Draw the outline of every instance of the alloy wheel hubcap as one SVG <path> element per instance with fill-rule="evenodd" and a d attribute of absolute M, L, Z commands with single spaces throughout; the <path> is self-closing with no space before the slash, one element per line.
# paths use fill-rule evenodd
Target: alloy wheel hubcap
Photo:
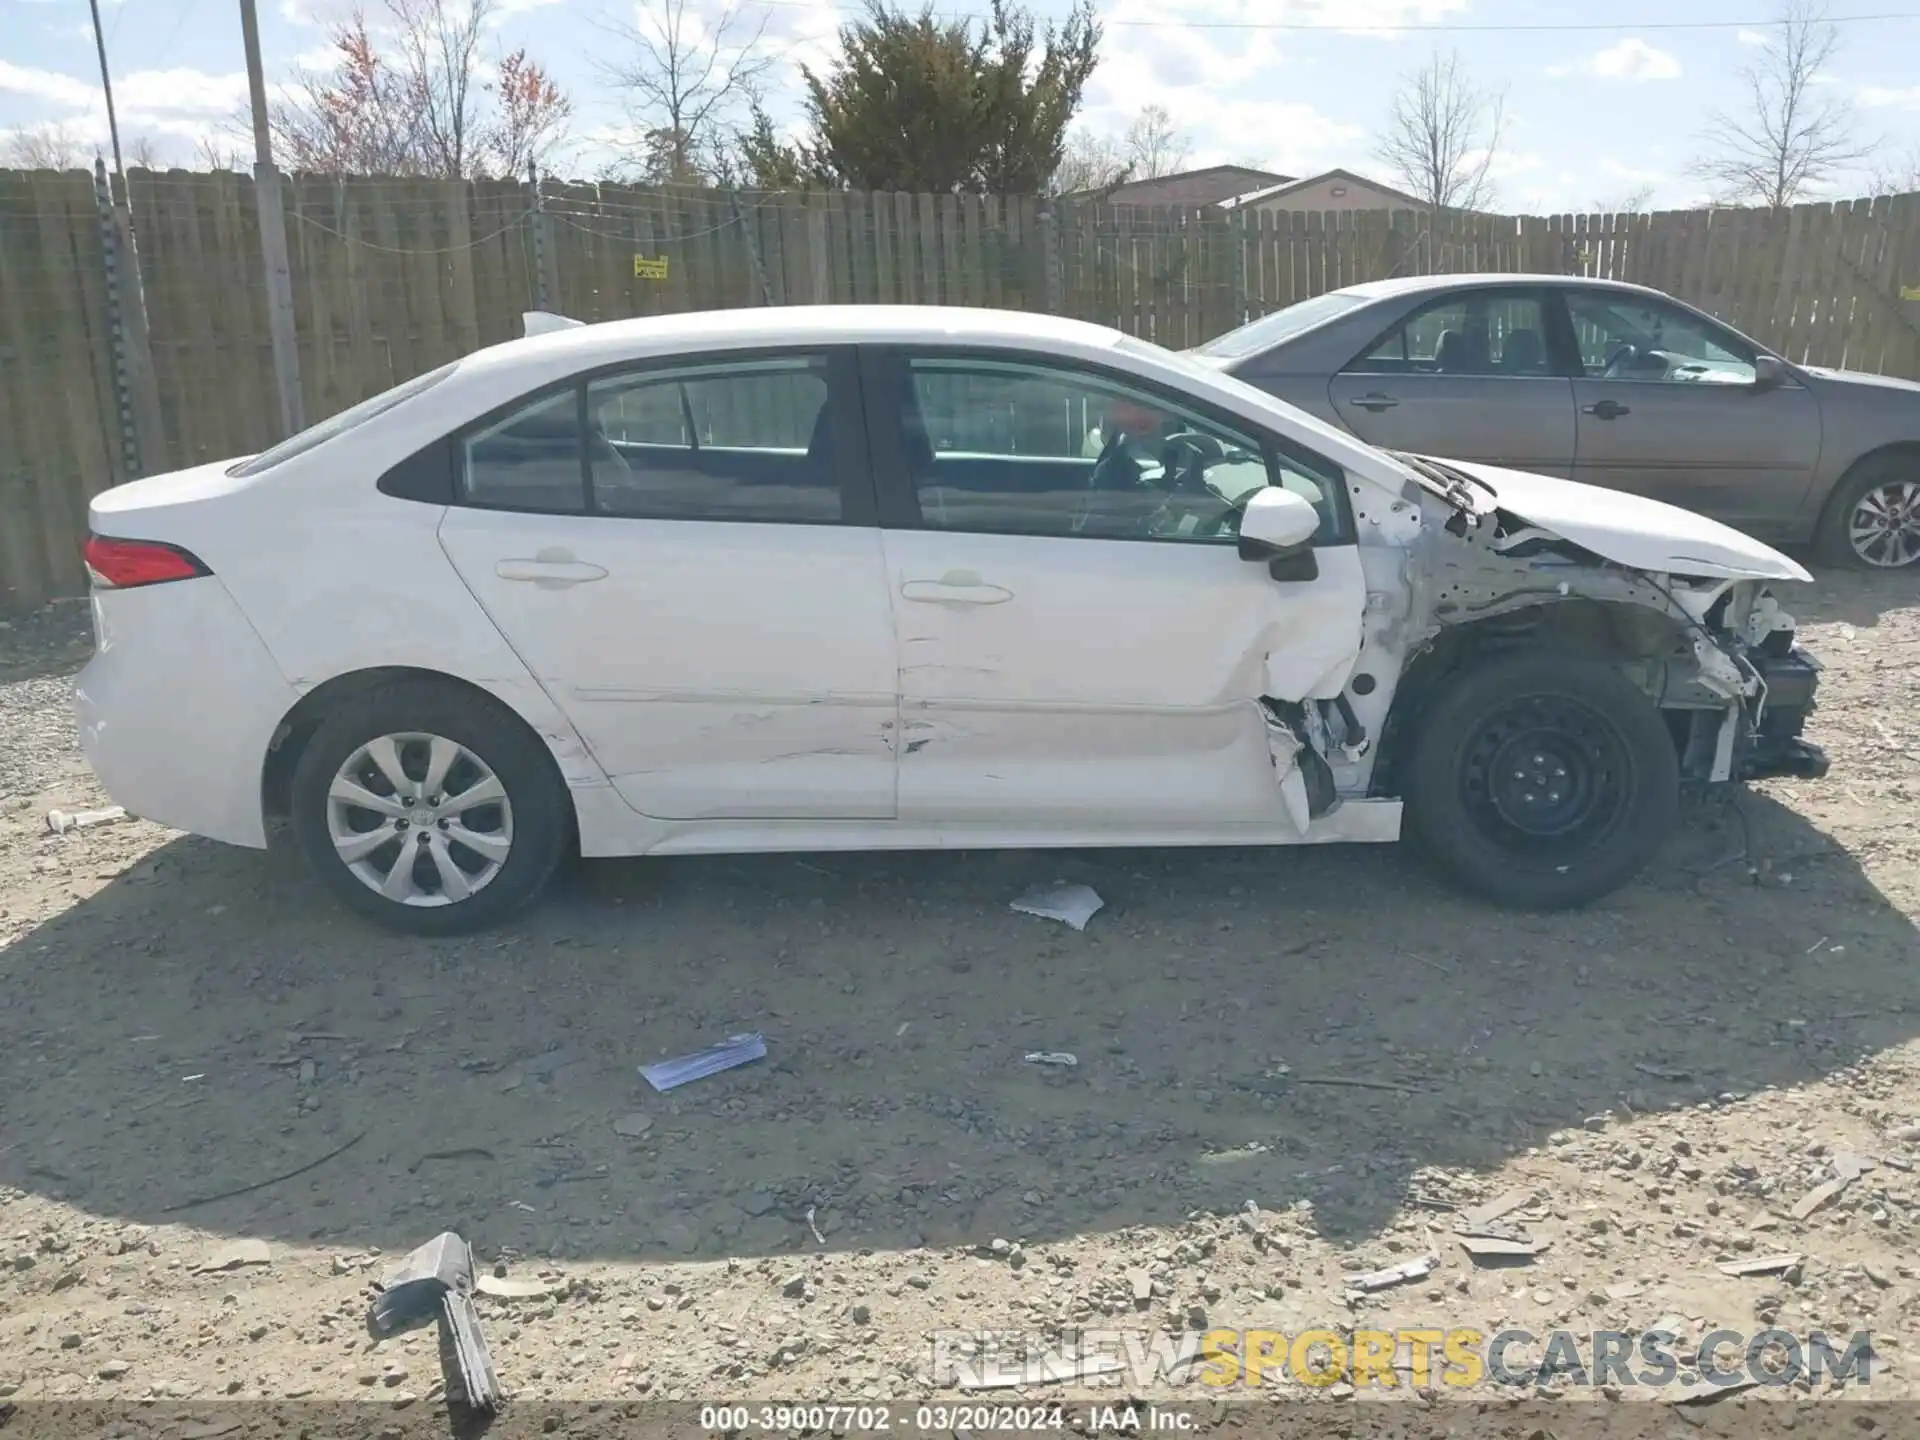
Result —
<path fill-rule="evenodd" d="M 357 749 L 338 770 L 329 787 L 327 817 L 329 833 L 341 862 L 368 888 L 394 902 L 417 907 L 443 906 L 464 901 L 493 881 L 506 861 L 512 846 L 512 808 L 503 785 L 482 758 L 455 741 L 425 732 L 402 732 L 382 736 Z"/>
<path fill-rule="evenodd" d="M 1856 555 L 1867 564 L 1879 568 L 1901 568 L 1920 558 L 1920 482 L 1903 481 L 1886 483 L 1863 494 L 1849 518 L 1849 541 Z"/>

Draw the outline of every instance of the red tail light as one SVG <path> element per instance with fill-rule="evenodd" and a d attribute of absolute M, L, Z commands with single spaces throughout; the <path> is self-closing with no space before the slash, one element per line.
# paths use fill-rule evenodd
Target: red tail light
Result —
<path fill-rule="evenodd" d="M 90 535 L 84 546 L 84 560 L 97 586 L 124 589 L 210 575 L 210 571 L 198 558 L 181 548 L 160 542 L 130 540 Z"/>

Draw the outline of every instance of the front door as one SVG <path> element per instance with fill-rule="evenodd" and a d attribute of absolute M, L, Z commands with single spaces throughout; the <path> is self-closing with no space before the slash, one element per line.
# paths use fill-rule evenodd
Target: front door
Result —
<path fill-rule="evenodd" d="M 1422 305 L 1333 377 L 1328 394 L 1337 417 L 1363 439 L 1380 447 L 1566 477 L 1572 467 L 1576 440 L 1572 385 L 1551 363 L 1544 297 L 1537 289 L 1494 288 L 1452 291 Z"/>
<path fill-rule="evenodd" d="M 1581 373 L 1574 383 L 1578 431 L 1574 479 L 1667 501 L 1759 535 L 1793 535 L 1813 478 L 1821 446 L 1821 418 L 1817 399 L 1796 381 L 1766 391 L 1753 388 L 1755 349 L 1742 338 L 1682 307 L 1636 292 L 1576 289 L 1567 292 L 1566 303 Z"/>
<path fill-rule="evenodd" d="M 931 349 L 864 356 L 865 395 L 882 495 L 883 541 L 901 665 L 900 820 L 1076 829 L 1098 825 L 1180 828 L 1287 821 L 1261 698 L 1337 695 L 1357 654 L 1365 589 L 1334 466 L 1279 453 L 1274 441 L 1136 381 L 1047 356 Z M 1286 483 L 1312 498 L 1324 517 L 1317 579 L 1280 582 L 1236 553 L 1237 500 L 1266 483 Z"/>
<path fill-rule="evenodd" d="M 891 818 L 894 813 L 895 651 L 884 566 L 860 426 L 853 351 L 713 358 L 601 375 L 531 399 L 460 439 L 465 503 L 449 509 L 440 531 L 444 549 L 509 642 L 571 720 L 619 792 L 635 810 L 654 818 Z"/>

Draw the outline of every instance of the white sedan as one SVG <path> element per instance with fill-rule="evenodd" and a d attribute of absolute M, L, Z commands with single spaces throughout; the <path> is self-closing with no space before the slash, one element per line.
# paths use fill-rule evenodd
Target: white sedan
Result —
<path fill-rule="evenodd" d="M 1731 529 L 1660 503 L 1526 474 L 1385 453 L 1236 380 L 1112 330 L 1041 316 L 945 308 L 812 307 L 699 314 L 560 329 L 489 348 L 395 387 L 257 456 L 126 484 L 93 499 L 88 550 L 98 648 L 77 695 L 85 752 L 112 797 L 136 815 L 236 845 L 263 847 L 283 816 L 320 877 L 356 909 L 412 932 L 451 933 L 495 920 L 536 895 L 563 857 L 832 849 L 1298 844 L 1411 836 L 1458 882 L 1501 903 L 1560 908 L 1604 895 L 1637 872 L 1674 826 L 1681 783 L 1825 773 L 1825 759 L 1800 737 L 1818 678 L 1772 588 L 1810 578 L 1796 563 Z"/>

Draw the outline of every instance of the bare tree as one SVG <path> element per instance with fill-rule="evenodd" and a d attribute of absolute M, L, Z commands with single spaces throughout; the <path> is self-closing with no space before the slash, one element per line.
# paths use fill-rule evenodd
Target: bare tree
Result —
<path fill-rule="evenodd" d="M 18 129 L 7 137 L 0 152 L 8 166 L 24 169 L 70 170 L 85 167 L 89 147 L 72 128 L 61 122 L 47 122 Z"/>
<path fill-rule="evenodd" d="M 1869 192 L 1872 197 L 1890 196 L 1920 192 L 1920 147 L 1911 147 L 1900 155 L 1882 160 L 1876 165 L 1870 177 Z"/>
<path fill-rule="evenodd" d="M 1143 108 L 1126 130 L 1123 143 L 1131 179 L 1158 178 L 1178 171 L 1186 162 L 1191 152 L 1191 141 L 1188 134 L 1175 126 L 1170 112 L 1163 105 L 1151 104 Z"/>
<path fill-rule="evenodd" d="M 289 97 L 274 106 L 271 116 L 276 144 L 287 168 L 329 174 L 377 174 L 442 176 L 519 175 L 559 140 L 572 105 L 524 50 L 512 51 L 490 67 L 481 47 L 491 13 L 491 0 L 387 0 L 377 32 L 358 11 L 331 33 L 336 65 L 327 75 L 298 74 Z"/>
<path fill-rule="evenodd" d="M 636 167 L 649 182 L 694 182 L 715 177 L 729 167 L 728 151 L 751 120 L 762 81 L 776 60 L 764 44 L 768 15 L 743 15 L 743 0 L 728 0 L 713 13 L 685 0 L 641 0 L 634 22 L 618 31 L 624 52 L 600 66 L 607 79 L 621 90 L 626 113 L 638 132 Z"/>
<path fill-rule="evenodd" d="M 1388 167 L 1402 188 L 1434 209 L 1482 210 L 1494 200 L 1492 169 L 1504 128 L 1504 93 L 1483 88 L 1470 77 L 1457 53 L 1436 54 L 1421 69 L 1405 77 L 1391 102 L 1387 126 L 1376 142 L 1376 156 Z"/>
<path fill-rule="evenodd" d="M 1827 85 L 1826 68 L 1839 51 L 1840 35 L 1819 0 L 1788 0 L 1753 61 L 1741 69 L 1744 100 L 1736 112 L 1715 112 L 1711 119 L 1707 152 L 1692 169 L 1724 202 L 1782 209 L 1819 191 L 1837 174 L 1865 158 L 1873 147 L 1859 142 L 1855 112 L 1841 88 Z"/>
<path fill-rule="evenodd" d="M 1639 183 L 1622 194 L 1596 199 L 1592 205 L 1592 212 L 1598 214 L 1644 214 L 1649 208 L 1656 188 L 1650 183 Z"/>
<path fill-rule="evenodd" d="M 124 149 L 124 160 L 128 168 L 155 170 L 162 168 L 161 153 L 158 144 L 151 136 L 141 135 L 132 138 Z"/>
<path fill-rule="evenodd" d="M 252 163 L 245 158 L 237 142 L 225 139 L 215 135 L 202 135 L 195 145 L 194 162 L 197 169 L 208 171 L 226 170 L 239 171 L 249 171 Z"/>

